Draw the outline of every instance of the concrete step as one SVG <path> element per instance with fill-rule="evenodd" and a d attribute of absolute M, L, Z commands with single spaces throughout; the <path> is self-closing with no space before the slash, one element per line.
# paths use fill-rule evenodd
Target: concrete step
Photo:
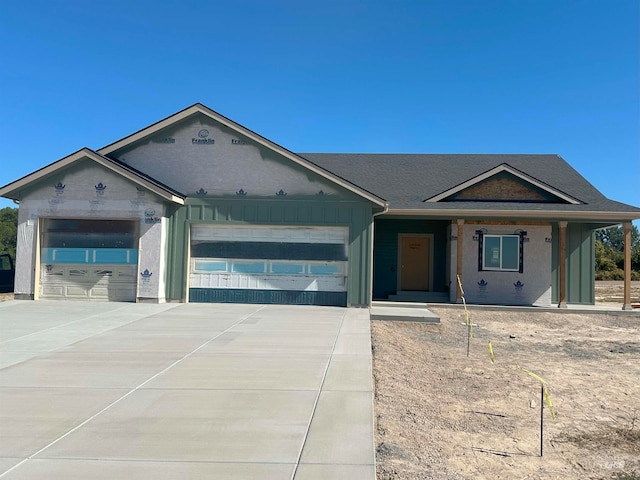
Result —
<path fill-rule="evenodd" d="M 373 301 L 371 304 L 372 307 L 393 308 L 412 308 L 427 309 L 428 307 L 427 303 L 417 302 L 409 302 L 387 301 Z"/>
<path fill-rule="evenodd" d="M 409 302 L 432 303 L 450 303 L 449 292 L 438 292 L 400 291 L 395 294 L 387 296 L 389 301 L 398 302 Z"/>
<path fill-rule="evenodd" d="M 401 321 L 410 322 L 416 322 L 434 324 L 439 324 L 441 318 L 426 308 L 403 308 L 396 306 L 387 307 L 385 306 L 376 306 L 372 305 L 370 308 L 370 320 L 377 320 Z"/>

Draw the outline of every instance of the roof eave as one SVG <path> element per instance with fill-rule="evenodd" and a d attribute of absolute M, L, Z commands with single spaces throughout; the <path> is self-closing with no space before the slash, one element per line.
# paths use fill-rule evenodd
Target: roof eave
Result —
<path fill-rule="evenodd" d="M 499 218 L 497 219 L 511 218 L 534 219 L 555 220 L 559 219 L 568 220 L 581 220 L 589 222 L 608 221 L 631 221 L 640 219 L 640 213 L 628 212 L 594 211 L 562 211 L 518 210 L 483 210 L 483 211 L 464 209 L 433 210 L 417 209 L 395 209 L 391 208 L 381 216 L 397 215 L 423 217 L 454 218 L 476 219 Z"/>

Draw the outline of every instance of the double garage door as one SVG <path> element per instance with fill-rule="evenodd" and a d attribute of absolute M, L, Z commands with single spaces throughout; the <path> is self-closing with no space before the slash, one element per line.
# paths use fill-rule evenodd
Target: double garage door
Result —
<path fill-rule="evenodd" d="M 43 299 L 74 299 L 124 301 L 135 301 L 137 284 L 138 244 L 137 222 L 126 220 L 66 219 L 44 219 L 42 227 L 40 258 L 40 280 L 39 297 Z"/>
<path fill-rule="evenodd" d="M 348 227 L 341 227 L 236 225 L 232 226 L 208 225 L 192 225 L 191 232 L 189 271 L 189 301 L 195 302 L 262 303 L 328 305 L 347 306 L 348 239 Z"/>

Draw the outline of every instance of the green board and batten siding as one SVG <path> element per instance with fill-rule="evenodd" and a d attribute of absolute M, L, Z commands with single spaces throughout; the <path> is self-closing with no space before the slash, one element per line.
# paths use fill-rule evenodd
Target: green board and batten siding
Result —
<path fill-rule="evenodd" d="M 388 296 L 397 293 L 398 240 L 399 234 L 432 234 L 434 243 L 433 271 L 433 284 L 429 290 L 439 292 L 446 292 L 448 287 L 445 283 L 446 269 L 446 250 L 448 221 L 416 219 L 390 219 L 377 217 L 375 228 L 374 271 L 374 282 L 373 299 L 386 300 Z"/>
<path fill-rule="evenodd" d="M 566 237 L 566 267 L 567 303 L 591 305 L 595 303 L 595 229 L 592 225 L 579 223 L 568 223 Z M 559 273 L 558 269 L 559 229 L 557 224 L 553 224 L 552 231 L 553 240 L 552 249 L 552 303 L 557 303 L 559 298 Z"/>
<path fill-rule="evenodd" d="M 188 199 L 183 207 L 172 207 L 172 211 L 168 212 L 168 247 L 167 252 L 168 272 L 166 297 L 170 301 L 183 301 L 189 299 L 186 289 L 189 255 L 189 233 L 191 224 L 249 224 L 258 225 L 343 226 L 349 228 L 347 306 L 361 306 L 369 304 L 370 280 L 370 256 L 372 237 L 372 205 L 366 201 L 346 200 L 336 200 L 318 197 L 311 199 L 280 198 L 276 199 L 256 198 L 208 199 Z"/>

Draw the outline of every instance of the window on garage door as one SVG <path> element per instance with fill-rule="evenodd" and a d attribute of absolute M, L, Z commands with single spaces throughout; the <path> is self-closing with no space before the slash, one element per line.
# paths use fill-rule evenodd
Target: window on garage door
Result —
<path fill-rule="evenodd" d="M 190 301 L 237 301 L 261 303 L 275 303 L 346 304 L 348 252 L 348 228 L 344 227 L 225 225 L 193 225 L 191 234 Z"/>

